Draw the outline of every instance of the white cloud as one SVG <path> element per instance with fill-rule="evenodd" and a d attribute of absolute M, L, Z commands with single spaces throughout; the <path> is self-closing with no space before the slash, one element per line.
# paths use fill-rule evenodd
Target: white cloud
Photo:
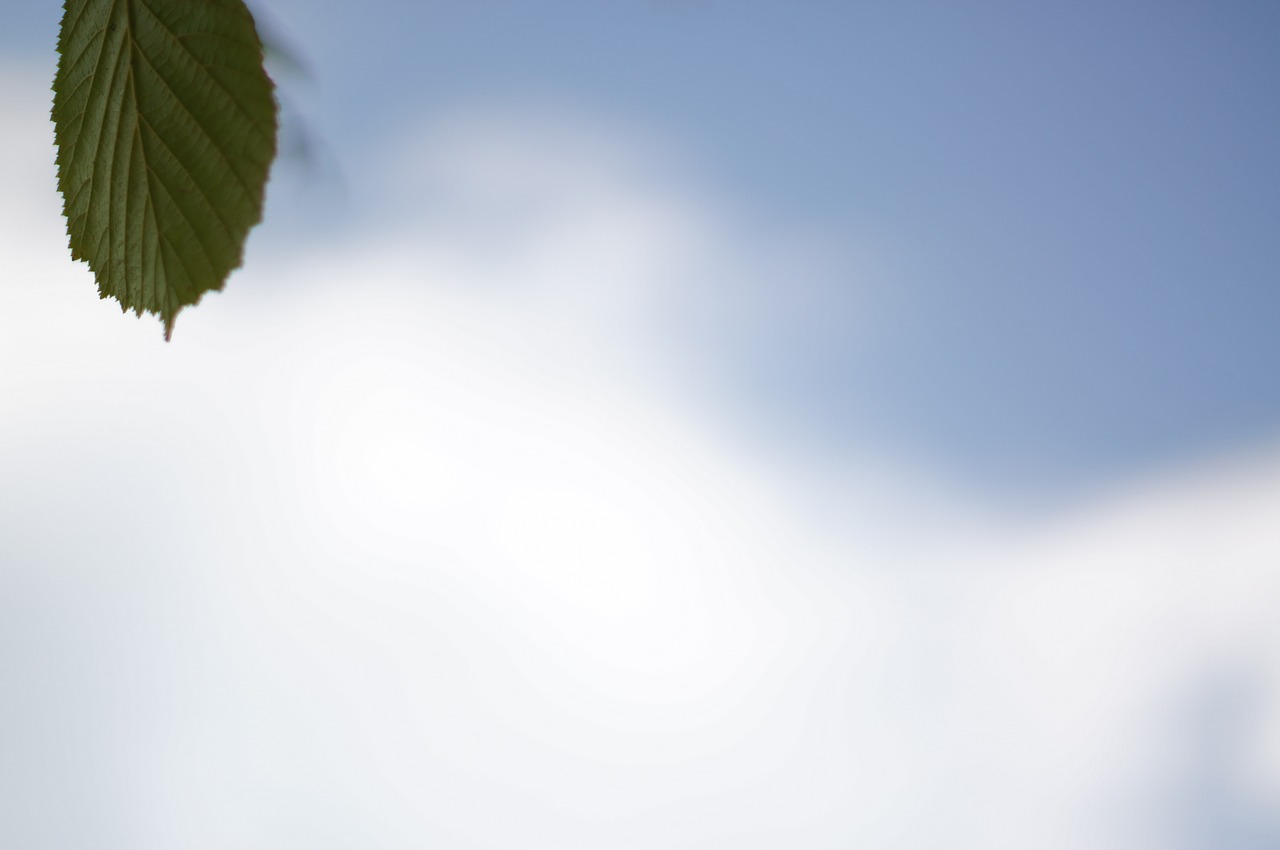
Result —
<path fill-rule="evenodd" d="M 1214 731 L 1180 714 L 1231 671 L 1261 694 L 1247 748 L 1226 776 L 1266 823 L 1280 789 L 1273 705 L 1280 666 L 1273 522 L 1280 495 L 1280 463 L 1259 454 L 1249 469 L 1180 474 L 1035 528 L 976 523 L 973 506 L 916 484 L 876 506 L 894 466 L 815 490 L 810 474 L 759 454 L 710 406 L 695 404 L 652 346 L 670 287 L 722 286 L 746 268 L 770 268 L 797 238 L 757 223 L 744 241 L 741 216 L 680 178 L 669 157 L 582 119 L 480 110 L 434 124 L 392 172 L 414 171 L 435 207 L 413 212 L 421 190 L 406 192 L 396 223 L 295 256 L 259 250 L 226 290 L 183 317 L 167 347 L 156 323 L 119 317 L 66 258 L 49 172 L 45 107 L 11 72 L 0 87 L 5 196 L 0 201 L 6 271 L 0 290 L 0 429 L 0 673 L 7 685 L 0 726 L 18 735 L 0 770 L 0 831 L 26 846 L 239 847 L 983 848 L 1180 846 L 1157 830 L 1197 811 L 1169 810 L 1207 758 L 1179 748 Z"/>

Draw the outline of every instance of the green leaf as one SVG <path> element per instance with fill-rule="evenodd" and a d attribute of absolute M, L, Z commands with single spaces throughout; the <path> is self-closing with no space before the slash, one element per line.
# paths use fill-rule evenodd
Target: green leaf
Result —
<path fill-rule="evenodd" d="M 241 265 L 246 234 L 261 220 L 265 184 L 276 152 L 277 112 L 273 84 L 262 67 L 263 49 L 251 14 L 241 0 L 66 0 L 59 41 L 53 112 L 59 179 L 73 258 L 86 261 L 96 276 L 100 297 L 116 297 L 124 309 L 157 314 L 163 321 L 167 340 L 180 308 L 196 304 L 206 291 L 221 289 L 229 273 Z"/>

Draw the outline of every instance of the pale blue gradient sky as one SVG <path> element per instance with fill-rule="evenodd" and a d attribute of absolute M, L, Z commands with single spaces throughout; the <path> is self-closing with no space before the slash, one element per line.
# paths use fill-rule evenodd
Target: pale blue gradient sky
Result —
<path fill-rule="evenodd" d="M 1280 836 L 1280 542 L 1275 262 L 1277 15 L 1269 5 L 619 2 L 263 3 L 314 78 L 282 77 L 284 92 L 322 147 L 315 171 L 284 161 L 244 271 L 180 320 L 170 346 L 154 321 L 121 316 L 66 253 L 46 119 L 57 3 L 9 0 L 0 10 L 0 842 L 31 848 L 350 848 L 869 850 L 1259 850 Z"/>

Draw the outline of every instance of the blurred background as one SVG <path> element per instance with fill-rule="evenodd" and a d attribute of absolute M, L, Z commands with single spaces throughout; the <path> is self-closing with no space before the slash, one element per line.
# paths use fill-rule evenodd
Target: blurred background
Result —
<path fill-rule="evenodd" d="M 282 153 L 243 269 L 179 320 L 169 345 L 157 319 L 122 316 L 67 253 L 48 118 L 60 8 L 42 0 L 8 0 L 0 10 L 0 844 L 24 848 L 468 848 L 884 848 L 1148 848 L 1242 850 L 1280 847 L 1280 291 L 1279 6 L 1258 2 L 993 3 L 674 0 L 255 1 L 283 105 Z"/>

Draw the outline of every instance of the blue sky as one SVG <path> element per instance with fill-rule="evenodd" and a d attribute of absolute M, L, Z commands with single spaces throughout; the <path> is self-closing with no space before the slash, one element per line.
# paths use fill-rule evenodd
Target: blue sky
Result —
<path fill-rule="evenodd" d="M 1280 836 L 1280 580 L 1276 288 L 1277 13 L 1270 5 L 644 2 L 259 2 L 310 74 L 280 73 L 288 134 L 307 133 L 317 158 L 281 161 L 244 270 L 178 320 L 174 338 L 96 298 L 90 274 L 66 255 L 47 120 L 58 4 L 11 0 L 0 8 L 0 721 L 0 840 L 27 848 L 485 848 L 1000 850 L 1255 850 Z"/>
<path fill-rule="evenodd" d="M 1280 13 L 1267 4 L 904 4 L 651 2 L 598 3 L 390 3 L 376 8 L 281 3 L 271 6 L 283 32 L 316 64 L 316 130 L 350 159 L 403 126 L 404 114 L 476 98 L 553 98 L 656 129 L 682 144 L 700 177 L 751 208 L 823 229 L 854 247 L 870 243 L 886 257 L 882 278 L 839 280 L 823 292 L 815 313 L 873 311 L 872 322 L 895 330 L 869 349 L 838 326 L 815 329 L 805 315 L 760 333 L 765 341 L 732 367 L 752 406 L 824 441 L 892 437 L 968 478 L 1028 487 L 1086 483 L 1272 434 L 1280 407 L 1268 376 L 1279 357 L 1276 231 L 1280 218 L 1280 175 L 1275 156 L 1280 108 L 1272 94 Z M 777 279 L 773 296 L 782 301 L 806 282 Z"/>

